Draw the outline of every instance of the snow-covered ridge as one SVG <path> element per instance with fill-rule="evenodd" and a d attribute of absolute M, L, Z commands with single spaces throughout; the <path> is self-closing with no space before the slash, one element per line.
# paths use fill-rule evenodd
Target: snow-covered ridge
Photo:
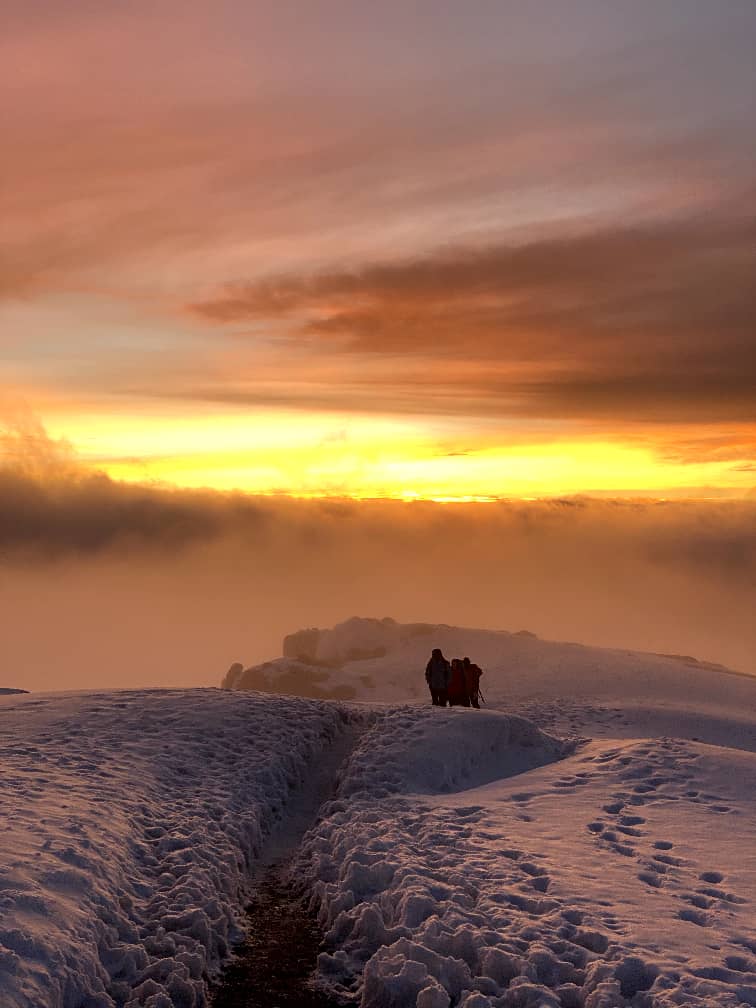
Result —
<path fill-rule="evenodd" d="M 5 698 L 0 706 L 0 823 L 0 1005 L 4 1008 L 172 1008 L 197 1008 L 207 1003 L 207 979 L 241 934 L 238 926 L 253 866 L 266 834 L 282 813 L 291 789 L 305 778 L 311 763 L 344 727 L 345 710 L 313 701 L 206 690 L 36 695 Z"/>
<path fill-rule="evenodd" d="M 349 662 L 381 657 L 418 637 L 426 637 L 434 632 L 436 627 L 427 623 L 400 624 L 389 616 L 382 619 L 353 617 L 330 629 L 309 628 L 286 636 L 283 642 L 283 656 L 296 659 L 309 664 L 340 667 Z"/>
<path fill-rule="evenodd" d="M 328 630 L 306 629 L 285 637 L 282 657 L 250 668 L 235 662 L 222 682 L 227 689 L 251 689 L 323 698 L 375 700 L 397 702 L 426 699 L 427 692 L 423 674 L 432 647 L 441 647 L 448 657 L 469 655 L 485 670 L 481 685 L 486 698 L 495 706 L 508 705 L 522 698 L 540 695 L 638 702 L 651 699 L 656 704 L 677 704 L 682 696 L 687 706 L 710 708 L 723 705 L 729 709 L 751 709 L 756 695 L 756 679 L 685 655 L 665 655 L 541 640 L 528 631 L 481 630 L 426 623 L 399 624 L 391 618 L 375 619 L 353 617 Z"/>

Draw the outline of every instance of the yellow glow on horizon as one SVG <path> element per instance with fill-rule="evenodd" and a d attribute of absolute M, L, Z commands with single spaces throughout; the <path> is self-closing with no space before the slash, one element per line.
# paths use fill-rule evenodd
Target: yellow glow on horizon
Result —
<path fill-rule="evenodd" d="M 535 498 L 594 493 L 640 496 L 673 494 L 686 495 L 686 488 L 714 488 L 731 496 L 745 495 L 753 485 L 752 473 L 733 471 L 732 465 L 720 462 L 676 463 L 665 460 L 651 446 L 603 436 L 519 438 L 464 437 L 439 420 L 268 410 L 252 412 L 217 412 L 209 409 L 198 415 L 136 411 L 128 415 L 103 412 L 84 414 L 57 413 L 43 418 L 52 437 L 68 439 L 82 460 L 118 479 L 131 482 L 158 482 L 186 488 L 210 487 L 218 490 L 311 497 L 389 498 L 482 503 L 504 497 Z M 477 440 L 477 448 L 463 447 Z"/>

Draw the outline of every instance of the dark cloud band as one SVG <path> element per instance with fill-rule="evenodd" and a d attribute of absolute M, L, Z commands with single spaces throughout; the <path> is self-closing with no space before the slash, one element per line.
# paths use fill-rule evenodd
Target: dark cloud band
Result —
<path fill-rule="evenodd" d="M 473 403 L 501 414 L 693 420 L 753 420 L 753 390 L 756 386 L 756 296 L 751 278 L 756 274 L 756 219 L 719 216 L 575 235 L 516 246 L 448 250 L 410 261 L 306 276 L 292 275 L 226 288 L 215 298 L 192 306 L 194 312 L 218 324 L 285 325 L 286 338 L 307 349 L 315 359 L 331 358 L 342 361 L 345 382 L 333 384 L 332 401 L 343 397 L 354 410 L 362 394 L 350 395 L 350 379 L 379 386 L 382 402 L 395 406 L 413 398 L 444 411 L 443 396 L 459 395 L 460 412 L 469 412 Z M 384 361 L 403 359 L 400 377 Z"/>

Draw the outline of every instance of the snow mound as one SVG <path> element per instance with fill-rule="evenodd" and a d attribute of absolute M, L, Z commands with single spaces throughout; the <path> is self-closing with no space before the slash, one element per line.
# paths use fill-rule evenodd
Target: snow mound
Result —
<path fill-rule="evenodd" d="M 494 780 L 512 776 L 561 758 L 571 749 L 566 744 L 543 732 L 527 719 L 499 712 L 487 712 L 461 708 L 452 709 L 405 707 L 387 712 L 354 753 L 342 779 L 340 793 L 343 798 L 385 797 L 390 794 L 442 794 L 473 788 Z"/>
<path fill-rule="evenodd" d="M 5 1008 L 200 1008 L 208 1003 L 207 980 L 241 935 L 240 920 L 249 890 L 250 870 L 270 829 L 281 817 L 291 791 L 306 777 L 312 764 L 342 730 L 347 716 L 341 708 L 316 702 L 208 690 L 39 695 L 4 699 L 0 738 L 3 784 L 0 796 L 0 1004 Z"/>

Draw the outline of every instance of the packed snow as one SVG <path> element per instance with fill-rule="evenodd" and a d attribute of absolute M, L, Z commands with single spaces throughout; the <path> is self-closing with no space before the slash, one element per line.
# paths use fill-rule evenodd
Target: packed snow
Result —
<path fill-rule="evenodd" d="M 240 916 L 249 888 L 251 869 L 273 824 L 280 819 L 291 791 L 307 776 L 311 765 L 345 728 L 344 711 L 312 701 L 235 694 L 214 690 L 32 695 L 0 701 L 0 756 L 2 760 L 0 859 L 0 1004 L 5 1008 L 85 1008 L 197 1006 L 207 1002 L 207 980 L 242 934 Z"/>
<path fill-rule="evenodd" d="M 588 743 L 569 753 L 532 726 L 524 737 L 505 714 L 407 709 L 378 720 L 352 757 L 339 794 L 303 845 L 300 874 L 313 878 L 313 900 L 326 931 L 326 946 L 318 961 L 322 982 L 365 1008 L 512 1006 L 516 1008 L 756 1004 L 756 937 L 752 907 L 756 894 L 756 755 L 668 739 Z M 447 752 L 445 775 L 428 775 L 428 752 Z M 525 769 L 517 750 L 527 739 L 533 769 Z M 384 769 L 397 753 L 399 766 Z"/>
<path fill-rule="evenodd" d="M 271 834 L 302 815 L 306 794 L 334 791 L 294 855 L 291 877 L 308 896 L 325 932 L 314 981 L 338 1000 L 366 1008 L 572 1008 L 756 1005 L 756 680 L 681 656 L 662 656 L 541 641 L 529 634 L 353 619 L 328 631 L 307 630 L 287 637 L 282 658 L 251 669 L 232 666 L 221 690 L 167 690 L 4 696 L 0 699 L 0 805 L 0 1006 L 7 1008 L 201 1008 L 210 1003 L 209 985 L 243 933 L 245 905 L 255 887 L 257 866 L 270 856 Z M 431 708 L 422 672 L 432 647 L 479 662 L 487 710 Z M 285 690 L 286 696 L 246 691 L 248 686 Z M 299 691 L 354 699 L 305 699 Z"/>

